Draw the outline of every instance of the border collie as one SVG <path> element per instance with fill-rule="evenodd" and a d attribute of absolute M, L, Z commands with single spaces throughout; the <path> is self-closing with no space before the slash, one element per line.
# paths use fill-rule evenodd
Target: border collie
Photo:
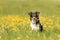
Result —
<path fill-rule="evenodd" d="M 31 12 L 29 13 L 30 19 L 30 25 L 32 29 L 33 30 L 37 32 L 37 31 L 41 31 L 42 33 L 43 27 L 40 22 L 39 20 L 39 16 L 40 12 Z"/>

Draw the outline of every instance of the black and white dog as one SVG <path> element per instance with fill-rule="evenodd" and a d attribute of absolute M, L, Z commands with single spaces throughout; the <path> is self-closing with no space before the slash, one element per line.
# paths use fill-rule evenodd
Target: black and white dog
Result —
<path fill-rule="evenodd" d="M 39 20 L 39 16 L 40 12 L 31 12 L 29 13 L 30 19 L 30 25 L 32 29 L 33 30 L 37 32 L 38 30 L 42 31 L 43 30 L 43 26 L 41 24 Z"/>

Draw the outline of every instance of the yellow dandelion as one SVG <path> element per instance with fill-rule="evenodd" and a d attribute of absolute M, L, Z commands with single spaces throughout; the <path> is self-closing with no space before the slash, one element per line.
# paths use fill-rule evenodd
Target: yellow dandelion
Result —
<path fill-rule="evenodd" d="M 2 38 L 0 35 L 0 40 Z"/>
<path fill-rule="evenodd" d="M 58 38 L 60 38 L 60 34 L 59 33 Z"/>
<path fill-rule="evenodd" d="M 4 23 L 0 22 L 0 26 L 1 25 Z"/>
<path fill-rule="evenodd" d="M 17 32 L 18 31 L 19 31 L 17 27 L 13 27 L 12 30 Z"/>
<path fill-rule="evenodd" d="M 22 18 L 19 19 L 22 23 L 23 19 Z"/>
<path fill-rule="evenodd" d="M 11 25 L 13 28 L 15 26 L 15 22 L 12 22 Z"/>
<path fill-rule="evenodd" d="M 30 21 L 29 17 L 28 20 L 27 18 L 28 22 Z"/>
<path fill-rule="evenodd" d="M 17 17 L 16 22 L 20 22 L 20 18 L 18 18 Z M 18 20 L 17 21 L 17 19 L 18 19 Z"/>
<path fill-rule="evenodd" d="M 13 40 L 17 40 L 15 37 Z"/>
<path fill-rule="evenodd" d="M 46 21 L 46 24 L 48 24 L 52 25 L 54 23 L 51 21 Z"/>
<path fill-rule="evenodd" d="M 6 31 L 4 30 L 6 29 L 2 28 L 2 32 Z"/>
<path fill-rule="evenodd" d="M 52 18 L 48 18 L 48 21 L 52 21 Z"/>
<path fill-rule="evenodd" d="M 4 18 L 2 16 L 1 20 L 4 21 Z"/>
<path fill-rule="evenodd" d="M 17 21 L 13 18 L 10 20 L 13 22 Z"/>
<path fill-rule="evenodd" d="M 42 20 L 46 20 L 46 17 L 40 17 L 40 21 L 42 18 Z"/>
<path fill-rule="evenodd" d="M 27 17 L 23 18 L 26 19 L 27 19 Z"/>
<path fill-rule="evenodd" d="M 58 23 L 54 23 L 56 24 L 54 25 L 56 29 L 60 29 L 60 25 Z"/>
<path fill-rule="evenodd" d="M 26 23 L 28 21 L 24 20 L 23 19 L 23 23 Z"/>
<path fill-rule="evenodd" d="M 59 40 L 60 40 L 60 34 L 57 35 L 58 39 Z"/>
<path fill-rule="evenodd" d="M 60 38 L 58 39 L 59 40 L 60 40 Z"/>
<path fill-rule="evenodd" d="M 53 27 L 49 25 L 48 28 L 54 29 L 53 28 Z"/>
<path fill-rule="evenodd" d="M 47 25 L 45 24 L 42 26 L 47 27 Z"/>
<path fill-rule="evenodd" d="M 17 40 L 20 40 L 22 38 L 18 37 L 17 36 Z"/>

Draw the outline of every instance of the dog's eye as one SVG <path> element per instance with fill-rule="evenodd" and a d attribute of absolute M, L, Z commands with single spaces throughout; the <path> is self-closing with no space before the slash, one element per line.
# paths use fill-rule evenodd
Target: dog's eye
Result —
<path fill-rule="evenodd" d="M 29 16 L 32 17 L 32 15 Z"/>
<path fill-rule="evenodd" d="M 38 18 L 40 17 L 36 16 L 37 19 L 40 19 Z"/>
<path fill-rule="evenodd" d="M 36 17 L 38 17 L 37 14 Z"/>

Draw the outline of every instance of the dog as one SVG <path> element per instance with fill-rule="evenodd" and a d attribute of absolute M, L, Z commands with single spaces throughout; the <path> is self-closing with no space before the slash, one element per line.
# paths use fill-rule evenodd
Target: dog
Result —
<path fill-rule="evenodd" d="M 40 12 L 31 12 L 29 13 L 30 19 L 30 25 L 32 29 L 33 30 L 37 32 L 37 31 L 41 31 L 42 32 L 43 31 L 43 27 L 40 22 L 39 20 L 39 16 Z"/>

